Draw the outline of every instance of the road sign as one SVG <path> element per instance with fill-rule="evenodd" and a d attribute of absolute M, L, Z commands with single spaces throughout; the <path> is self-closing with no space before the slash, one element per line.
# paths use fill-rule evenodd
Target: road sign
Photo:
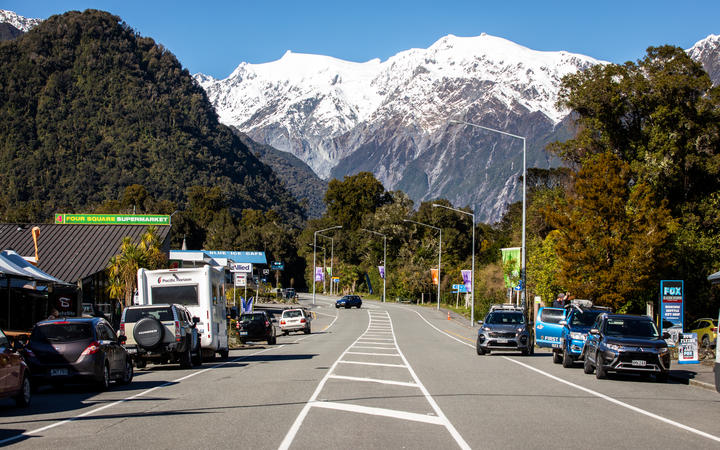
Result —
<path fill-rule="evenodd" d="M 460 293 L 466 293 L 468 292 L 467 287 L 463 284 L 454 284 L 453 283 L 452 288 L 455 293 L 459 292 Z"/>
<path fill-rule="evenodd" d="M 338 277 L 332 277 L 332 282 L 334 283 L 338 283 L 340 282 L 340 278 Z"/>
<path fill-rule="evenodd" d="M 246 273 L 235 273 L 234 285 L 237 287 L 243 287 L 247 286 L 247 277 Z"/>
<path fill-rule="evenodd" d="M 274 261 L 272 262 L 271 263 L 271 269 L 274 270 L 284 270 L 284 262 Z"/>
<path fill-rule="evenodd" d="M 237 272 L 252 273 L 253 269 L 253 267 L 252 263 L 234 263 L 231 269 L 231 272 Z"/>
<path fill-rule="evenodd" d="M 263 273 L 264 275 L 268 275 L 270 271 L 269 269 L 263 269 Z"/>

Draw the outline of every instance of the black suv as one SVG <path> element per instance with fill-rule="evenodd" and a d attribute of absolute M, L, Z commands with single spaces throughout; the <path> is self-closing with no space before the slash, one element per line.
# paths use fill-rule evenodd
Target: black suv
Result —
<path fill-rule="evenodd" d="M 127 335 L 125 346 L 128 352 L 132 355 L 137 367 L 144 368 L 149 360 L 160 363 L 177 362 L 183 368 L 202 365 L 202 352 L 200 346 L 200 337 L 196 328 L 199 318 L 195 317 L 182 305 L 176 304 L 162 304 L 160 305 L 136 305 L 125 308 L 121 316 L 120 335 Z"/>
<path fill-rule="evenodd" d="M 622 372 L 631 372 L 643 374 L 655 374 L 656 380 L 662 382 L 667 381 L 670 365 L 670 354 L 665 339 L 670 337 L 667 332 L 664 336 L 660 334 L 649 316 L 610 314 L 604 313 L 598 316 L 587 337 L 583 351 L 585 373 L 590 374 L 595 370 L 597 379 L 606 378 L 609 371 Z"/>
<path fill-rule="evenodd" d="M 257 312 L 243 313 L 239 318 L 236 325 L 241 343 L 245 343 L 249 341 L 267 340 L 268 345 L 276 345 L 276 331 L 273 323 L 275 320 L 265 311 L 259 311 Z"/>

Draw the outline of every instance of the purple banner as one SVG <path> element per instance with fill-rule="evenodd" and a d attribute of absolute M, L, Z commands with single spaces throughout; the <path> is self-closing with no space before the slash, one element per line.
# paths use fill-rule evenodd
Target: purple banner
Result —
<path fill-rule="evenodd" d="M 461 270 L 463 281 L 468 292 L 472 292 L 472 275 L 471 270 Z"/>
<path fill-rule="evenodd" d="M 378 266 L 378 268 L 380 275 L 381 279 L 385 279 L 385 267 L 383 266 Z"/>
<path fill-rule="evenodd" d="M 315 280 L 316 282 L 320 282 L 324 281 L 324 277 L 323 268 L 321 267 L 316 267 L 315 270 Z"/>

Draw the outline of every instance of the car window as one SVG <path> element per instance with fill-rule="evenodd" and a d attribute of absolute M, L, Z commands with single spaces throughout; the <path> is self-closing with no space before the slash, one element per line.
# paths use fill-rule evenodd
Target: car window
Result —
<path fill-rule="evenodd" d="M 581 326 L 585 327 L 588 326 L 592 326 L 595 321 L 597 317 L 602 311 L 583 311 L 573 313 L 570 324 L 574 326 Z"/>
<path fill-rule="evenodd" d="M 0 347 L 8 347 L 9 345 L 9 341 L 6 335 L 0 330 Z"/>
<path fill-rule="evenodd" d="M 301 311 L 299 310 L 287 310 L 289 311 L 284 311 L 282 317 L 289 318 L 293 318 L 302 317 L 303 315 Z"/>
<path fill-rule="evenodd" d="M 241 323 L 242 322 L 261 321 L 266 321 L 266 316 L 263 314 L 255 313 L 257 314 L 242 314 L 240 318 Z"/>
<path fill-rule="evenodd" d="M 692 323 L 689 328 L 692 330 L 693 329 L 697 329 L 702 327 L 701 323 L 703 323 L 700 321 L 696 321 Z"/>
<path fill-rule="evenodd" d="M 562 320 L 564 319 L 564 311 L 559 309 L 552 309 L 544 308 L 541 312 L 540 321 L 546 323 L 558 324 Z"/>
<path fill-rule="evenodd" d="M 116 341 L 116 334 L 115 332 L 109 324 L 104 324 L 102 325 L 108 337 L 106 338 L 107 340 Z"/>
<path fill-rule="evenodd" d="M 148 308 L 132 308 L 125 311 L 125 322 L 136 322 L 145 317 L 151 317 L 161 321 L 173 321 L 174 319 L 171 308 L 167 306 L 162 307 Z"/>
<path fill-rule="evenodd" d="M 658 338 L 659 334 L 653 322 L 649 320 L 636 318 L 610 318 L 607 320 L 605 333 L 609 336 L 633 337 L 642 338 Z"/>
<path fill-rule="evenodd" d="M 90 339 L 92 338 L 92 328 L 90 323 L 51 323 L 49 324 L 39 325 L 34 328 L 31 334 L 30 340 L 44 342 L 67 342 Z"/>
<path fill-rule="evenodd" d="M 198 288 L 198 284 L 193 285 L 177 286 L 166 286 L 152 287 L 151 290 L 152 299 L 154 304 L 163 303 L 172 303 L 186 305 L 199 305 Z"/>
<path fill-rule="evenodd" d="M 485 321 L 486 324 L 524 324 L 524 314 L 517 312 L 491 312 L 487 317 Z"/>

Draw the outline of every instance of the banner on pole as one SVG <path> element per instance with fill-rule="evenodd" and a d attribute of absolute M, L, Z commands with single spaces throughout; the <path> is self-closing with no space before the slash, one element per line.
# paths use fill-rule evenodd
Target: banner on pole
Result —
<path fill-rule="evenodd" d="M 385 279 L 385 267 L 383 266 L 378 266 L 378 268 L 381 279 Z"/>
<path fill-rule="evenodd" d="M 439 284 L 438 269 L 430 269 L 431 273 L 432 282 L 434 285 L 438 285 Z"/>
<path fill-rule="evenodd" d="M 324 279 L 324 275 L 322 267 L 316 267 L 315 270 L 315 281 L 318 282 L 322 282 Z"/>
<path fill-rule="evenodd" d="M 466 292 L 472 292 L 472 271 L 470 270 L 461 270 L 461 272 L 463 280 L 466 290 Z"/>
<path fill-rule="evenodd" d="M 516 247 L 512 248 L 502 248 L 501 250 L 505 283 L 507 288 L 513 288 L 518 286 L 520 276 L 521 262 L 521 247 Z M 507 271 L 508 267 L 510 272 Z"/>

